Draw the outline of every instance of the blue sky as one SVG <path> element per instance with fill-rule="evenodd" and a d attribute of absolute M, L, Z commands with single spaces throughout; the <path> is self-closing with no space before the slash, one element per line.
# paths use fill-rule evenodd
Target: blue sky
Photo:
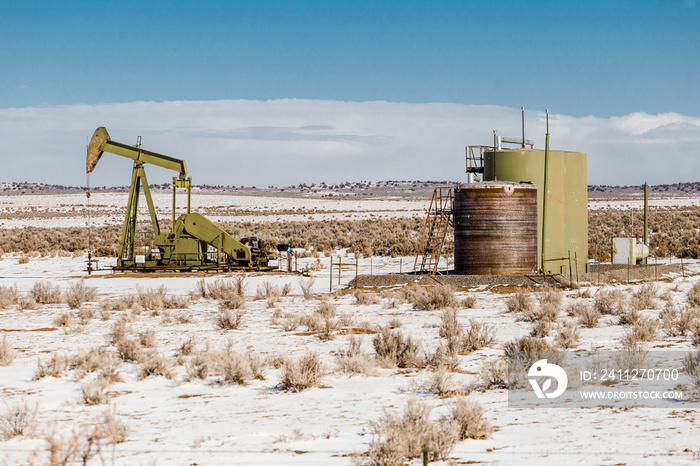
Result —
<path fill-rule="evenodd" d="M 411 103 L 424 116 L 421 105 L 436 103 L 500 107 L 540 112 L 549 107 L 553 113 L 579 119 L 594 117 L 603 121 L 638 114 L 658 116 L 659 124 L 649 129 L 669 131 L 667 114 L 679 115 L 672 130 L 694 143 L 698 134 L 700 63 L 700 8 L 693 0 L 659 1 L 445 1 L 417 2 L 413 1 L 147 2 L 49 2 L 0 2 L 0 118 L 16 124 L 16 109 L 35 109 L 25 125 L 34 127 L 33 139 L 45 139 L 44 151 L 54 150 L 57 133 L 49 133 L 41 124 L 47 111 L 76 106 L 89 110 L 100 104 L 191 102 L 230 100 L 271 101 L 291 99 L 298 103 L 299 119 L 281 123 L 270 109 L 266 126 L 324 126 L 324 114 L 309 114 L 307 104 L 314 101 Z M 78 119 L 60 135 L 80 133 L 80 146 L 96 127 L 111 119 L 108 107 L 93 121 Z M 125 138 L 149 134 L 154 115 L 136 113 L 122 124 Z M 519 128 L 516 114 L 501 112 L 508 120 L 491 120 L 491 129 Z M 307 180 L 278 177 L 280 184 L 330 179 L 330 174 L 312 173 Z M 465 139 L 454 149 L 459 168 L 464 144 L 489 142 L 489 130 L 478 141 Z M 590 182 L 608 182 L 602 166 L 591 166 Z M 0 155 L 23 146 L 16 131 L 15 145 L 0 142 Z M 180 127 L 187 116 L 171 113 L 172 127 Z M 620 152 L 601 140 L 607 158 Z M 234 133 L 247 126 L 244 119 L 227 129 Z M 163 138 L 159 151 L 178 150 Z M 244 155 L 266 156 L 267 152 L 256 153 L 252 144 Z M 428 177 L 444 178 L 443 172 L 433 172 Z M 418 171 L 413 178 L 423 178 L 427 173 Z M 26 175 L 16 170 L 9 178 Z M 54 173 L 34 176 L 48 179 Z"/>

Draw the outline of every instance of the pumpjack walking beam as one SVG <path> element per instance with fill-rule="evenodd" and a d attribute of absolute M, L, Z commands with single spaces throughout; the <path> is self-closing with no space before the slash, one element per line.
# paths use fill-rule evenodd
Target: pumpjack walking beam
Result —
<path fill-rule="evenodd" d="M 178 172 L 178 176 L 173 178 L 173 226 L 175 222 L 175 202 L 176 188 L 187 188 L 187 213 L 190 214 L 191 204 L 191 177 L 187 177 L 187 170 L 186 161 L 143 149 L 137 146 L 131 146 L 111 140 L 106 128 L 100 126 L 94 133 L 88 147 L 86 163 L 86 170 L 88 174 L 93 171 L 104 152 L 108 152 L 134 160 L 131 184 L 119 251 L 118 260 L 134 258 L 134 253 L 139 196 L 142 186 L 144 192 L 155 236 L 160 235 L 160 228 L 143 164 L 150 164 Z"/>

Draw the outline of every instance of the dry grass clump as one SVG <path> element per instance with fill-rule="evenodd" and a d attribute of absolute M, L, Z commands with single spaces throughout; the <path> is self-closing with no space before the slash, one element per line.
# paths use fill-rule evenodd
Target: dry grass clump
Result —
<path fill-rule="evenodd" d="M 700 396 L 697 393 L 700 393 L 700 349 L 690 353 L 684 358 L 683 362 L 683 366 L 686 373 L 690 376 L 693 383 L 693 388 L 696 394 L 696 399 Z"/>
<path fill-rule="evenodd" d="M 655 309 L 657 306 L 658 289 L 655 283 L 649 283 L 641 286 L 637 291 L 633 293 L 632 298 L 630 303 L 633 310 Z"/>
<path fill-rule="evenodd" d="M 387 367 L 399 367 L 401 368 L 414 367 L 420 368 L 425 366 L 425 359 L 420 348 L 418 343 L 410 335 L 405 338 L 400 330 L 392 330 L 387 327 L 382 327 L 379 332 L 373 337 L 373 345 L 377 355 L 380 365 Z"/>
<path fill-rule="evenodd" d="M 351 334 L 349 340 L 347 348 L 338 350 L 337 360 L 340 371 L 350 374 L 359 374 L 372 376 L 377 374 L 376 362 L 370 354 L 362 351 L 362 338 Z"/>
<path fill-rule="evenodd" d="M 411 286 L 406 288 L 406 301 L 411 302 L 416 309 L 422 309 L 430 311 L 459 307 L 459 302 L 452 287 L 445 285 L 438 285 L 428 289 L 418 286 Z"/>
<path fill-rule="evenodd" d="M 23 401 L 10 405 L 6 404 L 5 409 L 0 416 L 0 433 L 5 441 L 17 436 L 31 435 L 36 425 L 36 413 L 37 409 L 36 405 L 30 405 L 28 401 L 22 400 Z"/>
<path fill-rule="evenodd" d="M 476 296 L 472 295 L 468 295 L 462 300 L 461 305 L 463 308 L 467 309 L 471 309 L 475 307 L 477 300 Z"/>
<path fill-rule="evenodd" d="M 441 325 L 439 331 L 439 335 L 444 338 L 452 339 L 461 335 L 463 330 L 463 329 L 457 318 L 457 311 L 454 309 L 449 309 L 443 311 L 441 315 Z"/>
<path fill-rule="evenodd" d="M 508 363 L 503 359 L 499 358 L 490 360 L 484 363 L 479 370 L 479 375 L 483 382 L 486 389 L 495 388 L 508 388 L 510 384 L 508 370 Z"/>
<path fill-rule="evenodd" d="M 68 369 L 69 363 L 68 359 L 63 353 L 55 353 L 45 362 L 39 359 L 37 364 L 37 368 L 34 373 L 32 381 L 36 381 L 48 376 L 56 378 L 61 377 L 64 371 Z"/>
<path fill-rule="evenodd" d="M 298 283 L 302 292 L 302 294 L 305 300 L 308 300 L 312 299 L 314 295 L 313 291 L 313 287 L 315 282 L 314 278 L 305 278 L 299 279 Z"/>
<path fill-rule="evenodd" d="M 372 437 L 367 455 L 370 465 L 396 465 L 405 464 L 412 459 L 421 457 L 425 446 L 427 446 L 429 461 L 443 461 L 451 451 L 460 436 L 460 427 L 458 423 L 448 417 L 435 421 L 430 418 L 431 408 L 427 403 L 411 399 L 402 413 L 393 412 L 386 410 L 379 420 L 370 423 L 370 430 Z"/>
<path fill-rule="evenodd" d="M 560 325 L 557 333 L 554 339 L 555 344 L 559 347 L 563 349 L 570 349 L 576 347 L 579 341 L 580 334 L 578 329 L 576 325 L 571 321 L 567 321 L 566 323 Z"/>
<path fill-rule="evenodd" d="M 574 317 L 577 317 L 583 326 L 589 328 L 594 328 L 597 326 L 601 316 L 598 306 L 593 306 L 589 303 L 584 301 L 576 301 L 567 305 L 567 314 Z"/>
<path fill-rule="evenodd" d="M 631 347 L 643 342 L 649 342 L 653 341 L 656 335 L 657 325 L 657 321 L 647 317 L 640 317 L 635 323 L 628 328 L 622 338 L 623 345 L 627 347 Z"/>
<path fill-rule="evenodd" d="M 489 421 L 484 417 L 484 411 L 481 405 L 477 401 L 464 397 L 459 397 L 451 406 L 449 418 L 459 426 L 458 440 L 473 439 L 484 439 L 489 437 L 493 431 L 493 427 Z"/>
<path fill-rule="evenodd" d="M 85 284 L 84 279 L 79 281 L 75 281 L 70 283 L 64 297 L 66 304 L 72 309 L 78 309 L 83 303 L 95 301 L 97 297 L 97 289 L 93 287 L 90 287 Z"/>
<path fill-rule="evenodd" d="M 264 380 L 266 366 L 264 362 L 257 353 L 250 351 L 243 353 L 236 352 L 230 345 L 225 349 L 215 355 L 215 362 L 216 366 L 222 375 L 221 383 L 228 385 L 247 385 L 251 379 Z"/>
<path fill-rule="evenodd" d="M 130 430 L 128 422 L 119 418 L 116 411 L 116 407 L 112 406 L 111 408 L 106 410 L 101 414 L 97 424 L 99 437 L 106 440 L 108 444 L 117 444 L 126 442 Z"/>
<path fill-rule="evenodd" d="M 268 281 L 265 281 L 263 284 L 258 286 L 256 292 L 255 296 L 255 300 L 263 300 L 272 298 L 275 299 L 279 298 L 281 296 L 281 292 L 278 286 L 274 285 Z"/>
<path fill-rule="evenodd" d="M 314 313 L 317 314 L 324 319 L 327 319 L 335 317 L 337 313 L 337 308 L 332 302 L 328 301 L 322 301 L 319 305 L 315 310 Z"/>
<path fill-rule="evenodd" d="M 685 306 L 679 311 L 674 306 L 668 306 L 665 310 L 660 313 L 661 323 L 662 327 L 670 337 L 684 336 L 693 332 L 700 327 L 700 309 L 696 308 L 692 308 Z"/>
<path fill-rule="evenodd" d="M 549 344 L 546 340 L 542 339 L 526 336 L 519 339 L 512 340 L 504 345 L 505 358 L 511 363 L 526 371 L 535 362 L 541 359 L 547 359 L 551 363 L 557 363 L 563 359 L 563 353 L 557 350 Z"/>
<path fill-rule="evenodd" d="M 688 291 L 686 295 L 688 302 L 690 306 L 696 308 L 700 308 L 700 282 L 696 282 Z"/>
<path fill-rule="evenodd" d="M 558 303 L 553 301 L 542 301 L 539 306 L 528 306 L 522 313 L 522 319 L 531 322 L 543 322 L 548 323 L 555 322 L 561 309 L 561 297 Z"/>
<path fill-rule="evenodd" d="M 102 302 L 101 307 L 103 311 L 122 311 L 131 309 L 136 303 L 136 296 L 133 294 L 126 294 L 114 299 Z"/>
<path fill-rule="evenodd" d="M 363 293 L 363 292 L 356 291 L 353 295 L 356 301 L 356 304 L 361 305 L 372 305 L 377 304 L 380 302 L 378 298 L 375 293 L 367 292 Z"/>
<path fill-rule="evenodd" d="M 70 365 L 74 368 L 80 368 L 78 378 L 82 378 L 87 374 L 100 370 L 104 370 L 111 367 L 117 367 L 120 365 L 121 361 L 116 354 L 106 348 L 95 347 L 85 351 L 81 351 L 70 358 Z"/>
<path fill-rule="evenodd" d="M 54 326 L 59 327 L 72 327 L 76 320 L 76 316 L 69 312 L 63 312 L 55 317 L 52 322 Z"/>
<path fill-rule="evenodd" d="M 141 365 L 139 376 L 142 380 L 150 376 L 162 376 L 168 379 L 173 378 L 173 372 L 171 369 L 171 362 L 166 358 L 161 355 L 155 350 L 149 351 L 142 351 L 138 361 Z"/>
<path fill-rule="evenodd" d="M 238 276 L 231 280 L 227 281 L 222 279 L 218 279 L 211 283 L 207 284 L 204 279 L 200 279 L 195 288 L 193 295 L 198 297 L 215 299 L 216 300 L 225 300 L 229 299 L 233 296 L 244 297 L 246 288 L 244 276 Z"/>
<path fill-rule="evenodd" d="M 285 359 L 280 368 L 282 373 L 281 378 L 280 388 L 284 390 L 295 392 L 299 392 L 309 388 L 315 387 L 320 385 L 324 372 L 323 365 L 320 356 L 314 352 L 307 352 L 298 359 Z"/>
<path fill-rule="evenodd" d="M 46 281 L 37 281 L 29 292 L 30 297 L 38 304 L 57 304 L 61 303 L 61 291 L 59 285 L 53 285 Z"/>
<path fill-rule="evenodd" d="M 109 399 L 109 391 L 108 393 L 109 383 L 106 379 L 100 378 L 81 384 L 81 391 L 83 400 L 86 405 L 92 405 L 105 404 Z"/>
<path fill-rule="evenodd" d="M 617 315 L 625 311 L 626 307 L 626 298 L 624 292 L 617 288 L 612 288 L 614 289 L 606 290 L 602 289 L 598 291 L 594 297 L 596 310 L 601 314 L 606 314 Z"/>
<path fill-rule="evenodd" d="M 120 357 L 123 361 L 129 361 L 136 362 L 140 361 L 143 352 L 143 348 L 140 343 L 138 339 L 125 337 L 117 342 L 116 345 L 117 350 Z"/>
<path fill-rule="evenodd" d="M 211 370 L 215 363 L 215 357 L 211 355 L 207 350 L 205 352 L 197 354 L 187 363 L 186 371 L 188 380 L 204 380 L 208 377 Z"/>
<path fill-rule="evenodd" d="M 14 304 L 18 304 L 19 300 L 19 292 L 16 285 L 10 287 L 0 286 L 0 310 L 3 310 Z"/>
<path fill-rule="evenodd" d="M 463 333 L 459 351 L 462 354 L 467 354 L 480 349 L 491 345 L 495 339 L 495 331 L 493 327 L 485 323 L 479 322 L 474 319 L 470 319 L 468 328 Z"/>
<path fill-rule="evenodd" d="M 0 344 L 0 366 L 9 366 L 13 363 L 17 353 L 7 341 L 6 337 L 4 334 L 2 341 Z"/>
<path fill-rule="evenodd" d="M 521 292 L 516 292 L 509 297 L 506 301 L 507 312 L 514 313 L 520 312 L 526 315 L 532 313 L 534 308 L 534 302 L 532 298 L 529 293 Z"/>
<path fill-rule="evenodd" d="M 229 330 L 237 330 L 240 326 L 242 322 L 245 312 L 239 311 L 234 311 L 224 309 L 219 312 L 214 319 L 214 323 L 216 327 L 224 331 Z"/>

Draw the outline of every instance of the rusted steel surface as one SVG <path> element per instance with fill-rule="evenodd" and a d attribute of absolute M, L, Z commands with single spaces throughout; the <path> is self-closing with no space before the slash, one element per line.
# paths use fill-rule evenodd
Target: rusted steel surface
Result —
<path fill-rule="evenodd" d="M 453 218 L 454 224 L 455 274 L 463 275 L 491 275 L 526 274 L 535 272 L 537 264 L 537 189 L 535 185 L 506 182 L 484 182 L 458 186 L 454 190 Z"/>

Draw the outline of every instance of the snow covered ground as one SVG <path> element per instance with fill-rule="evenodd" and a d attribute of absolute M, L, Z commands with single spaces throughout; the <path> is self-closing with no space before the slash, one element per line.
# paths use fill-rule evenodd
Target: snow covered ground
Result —
<path fill-rule="evenodd" d="M 357 305 L 353 296 L 342 291 L 355 272 L 349 270 L 330 294 L 329 272 L 326 267 L 313 273 L 316 298 L 303 299 L 298 275 L 245 273 L 247 302 L 241 328 L 223 332 L 212 323 L 219 307 L 213 299 L 193 299 L 188 308 L 157 311 L 123 310 L 104 314 L 98 301 L 81 306 L 96 313 L 83 324 L 76 322 L 67 327 L 56 327 L 56 317 L 70 310 L 66 304 L 41 305 L 37 310 L 19 310 L 16 304 L 0 312 L 0 330 L 18 354 L 12 365 L 0 368 L 0 388 L 6 408 L 23 400 L 37 407 L 36 434 L 0 442 L 0 456 L 9 464 L 28 461 L 33 452 L 46 462 L 46 441 L 39 432 L 54 427 L 66 435 L 106 411 L 108 404 L 89 406 L 82 400 L 81 385 L 95 375 L 89 374 L 79 381 L 79 370 L 65 370 L 62 376 L 33 380 L 39 360 L 46 362 L 51 356 L 108 347 L 114 321 L 128 315 L 133 332 L 155 331 L 157 352 L 166 358 L 174 374 L 171 379 L 155 375 L 141 380 L 138 363 L 124 362 L 118 367 L 123 380 L 109 386 L 109 403 L 130 427 L 128 440 L 100 453 L 105 461 L 120 464 L 352 464 L 354 454 L 368 450 L 370 421 L 378 419 L 385 408 L 402 409 L 411 397 L 423 398 L 436 407 L 435 414 L 445 410 L 450 400 L 437 397 L 425 388 L 431 376 L 427 369 L 379 369 L 377 376 L 349 375 L 339 372 L 336 355 L 351 338 L 341 329 L 335 331 L 333 340 L 325 341 L 301 327 L 284 331 L 285 316 L 310 314 L 324 297 L 334 303 L 347 328 L 374 328 L 398 318 L 401 331 L 418 339 L 427 352 L 439 345 L 440 311 L 415 310 L 409 302 L 390 309 L 386 297 L 371 305 Z M 504 309 L 508 295 L 495 289 L 467 292 L 477 298 L 474 309 L 458 309 L 460 323 L 474 318 L 496 327 L 496 343 L 460 358 L 458 371 L 450 374 L 455 389 L 470 393 L 481 404 L 496 430 L 489 439 L 460 441 L 451 453 L 447 464 L 688 464 L 699 447 L 700 430 L 694 408 L 642 409 L 611 406 L 594 409 L 509 409 L 506 389 L 484 389 L 478 373 L 482 362 L 502 354 L 503 343 L 529 333 L 533 325 Z M 273 359 L 280 356 L 296 357 L 309 350 L 320 353 L 327 372 L 320 386 L 297 393 L 280 389 L 280 370 L 268 365 L 265 380 L 253 380 L 245 386 L 221 384 L 219 376 L 211 375 L 205 380 L 188 380 L 186 356 L 178 357 L 180 345 L 191 338 L 199 350 L 232 347 Z M 166 286 L 169 294 L 186 296 L 197 286 L 200 276 L 165 277 L 119 276 L 103 271 L 86 278 L 84 258 L 32 258 L 28 264 L 19 264 L 16 257 L 6 256 L 0 263 L 0 286 L 16 286 L 23 296 L 40 280 L 68 289 L 70 284 L 82 279 L 99 292 L 99 301 L 109 301 L 126 294 Z M 607 315 L 596 328 L 580 328 L 581 340 L 575 349 L 619 349 L 623 328 Z M 289 282 L 292 292 L 276 302 L 277 318 L 265 299 L 254 300 L 255 291 L 266 282 L 281 288 Z M 668 290 L 671 301 L 681 304 L 695 278 L 674 277 L 672 281 L 659 283 L 659 296 Z M 652 346 L 691 350 L 688 338 L 668 337 L 660 329 Z M 373 259 L 373 271 L 397 271 L 400 259 Z M 362 346 L 369 353 L 373 353 L 371 335 L 364 336 Z M 575 300 L 579 290 L 564 292 L 564 303 Z M 229 276 L 205 276 L 207 284 Z M 369 259 L 361 262 L 361 272 L 369 272 Z M 641 284 L 623 287 L 631 293 Z M 643 313 L 656 316 L 660 310 L 647 310 Z"/>
<path fill-rule="evenodd" d="M 368 459 L 356 456 L 369 450 L 371 422 L 378 420 L 385 410 L 402 410 L 413 397 L 434 405 L 433 419 L 447 412 L 453 397 L 442 398 L 428 389 L 434 373 L 427 369 L 378 367 L 373 375 L 348 374 L 339 369 L 338 354 L 348 347 L 352 332 L 362 337 L 362 350 L 373 356 L 372 334 L 379 326 L 398 325 L 401 332 L 418 340 L 425 353 L 431 353 L 446 340 L 439 335 L 442 311 L 419 310 L 410 302 L 394 304 L 396 288 L 364 290 L 377 296 L 376 304 L 359 304 L 346 285 L 355 275 L 354 267 L 345 268 L 338 285 L 337 268 L 331 281 L 327 257 L 299 259 L 299 268 L 310 267 L 314 296 L 308 299 L 302 294 L 302 276 L 283 273 L 256 273 L 209 275 L 114 275 L 106 271 L 85 275 L 85 257 L 32 257 L 23 265 L 17 256 L 7 253 L 0 261 L 0 287 L 17 287 L 21 299 L 26 299 L 36 283 L 47 283 L 64 291 L 81 281 L 98 291 L 98 297 L 71 311 L 66 303 L 36 305 L 12 304 L 0 312 L 0 334 L 18 354 L 9 366 L 0 366 L 0 419 L 18 404 L 36 408 L 34 430 L 6 440 L 0 432 L 0 464 L 46 464 L 50 456 L 47 439 L 63 438 L 63 453 L 72 442 L 79 446 L 105 411 L 111 409 L 130 428 L 126 441 L 113 446 L 105 444 L 91 463 L 138 464 L 259 464 L 348 465 Z M 505 388 L 486 388 L 479 374 L 483 363 L 502 357 L 505 343 L 531 333 L 534 324 L 507 310 L 506 303 L 516 290 L 497 286 L 457 290 L 458 298 L 476 297 L 474 308 L 458 305 L 457 318 L 466 327 L 472 318 L 495 328 L 495 341 L 486 347 L 460 357 L 457 369 L 448 373 L 453 390 L 479 402 L 495 429 L 489 438 L 459 441 L 442 464 L 671 464 L 688 464 L 698 460 L 700 430 L 697 405 L 681 403 L 663 408 L 636 408 L 613 402 L 598 408 L 542 409 L 509 407 Z M 165 359 L 170 376 L 142 376 L 143 363 L 120 361 L 116 366 L 122 380 L 109 384 L 106 403 L 87 405 L 81 389 L 97 378 L 97 373 L 68 367 L 57 376 L 36 377 L 38 368 L 58 355 L 72 356 L 99 348 L 116 355 L 111 341 L 115 323 L 123 318 L 133 337 L 141 333 L 155 336 L 154 350 Z M 254 198 L 237 200 L 244 209 L 282 211 L 299 208 L 332 216 L 356 209 L 383 215 L 413 215 L 426 207 L 421 201 L 344 201 Z M 264 380 L 252 379 L 244 385 L 222 383 L 222 374 L 214 370 L 203 380 L 191 377 L 190 370 L 197 353 L 222 351 L 228 347 L 240 353 L 251 352 L 266 360 Z M 222 330 L 214 324 L 220 305 L 215 299 L 190 296 L 202 279 L 208 285 L 245 276 L 246 296 L 241 325 L 237 330 Z M 312 350 L 320 355 L 325 373 L 319 386 L 297 392 L 282 389 L 282 369 L 274 362 L 286 357 L 297 358 Z M 685 277 L 674 275 L 656 283 L 656 303 L 639 314 L 656 320 L 664 308 L 687 306 L 687 291 L 699 280 L 700 264 L 691 263 Z M 604 315 L 593 329 L 579 326 L 580 339 L 571 351 L 620 349 L 626 330 L 613 315 Z M 123 310 L 108 310 L 120 298 L 164 286 L 168 296 L 187 298 L 188 303 L 172 309 L 145 309 L 135 304 Z M 291 325 L 295 318 L 311 315 L 325 300 L 335 305 L 337 327 L 328 339 L 320 338 L 321 332 L 309 332 L 304 324 Z M 57 209 L 69 213 L 79 202 L 58 201 L 54 205 L 39 196 L 0 196 L 0 201 L 17 208 Z M 359 273 L 388 273 L 411 268 L 414 258 L 376 258 L 360 260 Z M 649 347 L 659 351 L 694 350 L 689 336 L 670 336 L 659 326 Z M 599 287 L 590 285 L 564 292 L 558 320 L 577 320 L 566 315 L 567 304 L 577 302 L 592 304 Z M 289 286 L 290 293 L 275 300 L 256 299 L 256 291 Z M 605 285 L 620 289 L 628 301 L 643 283 Z M 123 207 L 124 195 L 98 201 L 107 209 Z M 197 206 L 214 208 L 228 201 L 199 196 Z M 183 356 L 181 348 L 186 341 L 194 342 L 194 354 Z M 55 221 L 51 225 L 70 226 L 78 215 Z M 346 265 L 355 259 L 338 250 Z M 3 220 L 13 226 L 26 225 L 19 220 Z M 545 339 L 553 344 L 556 328 Z"/>

